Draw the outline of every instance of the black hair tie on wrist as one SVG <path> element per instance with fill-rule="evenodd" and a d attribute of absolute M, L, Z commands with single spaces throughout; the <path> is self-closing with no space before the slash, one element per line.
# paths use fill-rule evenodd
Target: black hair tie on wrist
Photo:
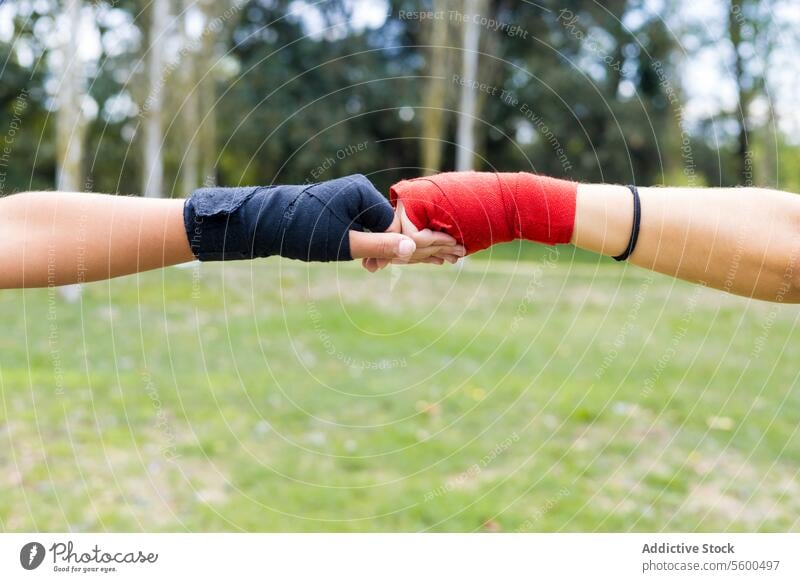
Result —
<path fill-rule="evenodd" d="M 628 185 L 627 187 L 631 190 L 633 197 L 633 220 L 631 233 L 629 242 L 624 252 L 619 255 L 612 257 L 617 261 L 623 261 L 629 258 L 636 246 L 640 229 L 641 217 L 641 205 L 638 191 L 635 185 Z"/>

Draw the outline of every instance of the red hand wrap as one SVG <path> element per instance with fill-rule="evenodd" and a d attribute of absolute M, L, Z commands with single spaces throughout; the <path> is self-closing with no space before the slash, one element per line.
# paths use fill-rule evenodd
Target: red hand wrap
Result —
<path fill-rule="evenodd" d="M 402 201 L 408 218 L 419 228 L 428 228 L 448 233 L 465 246 L 468 255 L 495 244 L 521 238 L 548 244 L 568 243 L 571 239 L 576 209 L 577 183 L 528 173 L 501 173 L 453 172 L 401 181 L 390 188 L 390 199 L 393 204 Z"/>

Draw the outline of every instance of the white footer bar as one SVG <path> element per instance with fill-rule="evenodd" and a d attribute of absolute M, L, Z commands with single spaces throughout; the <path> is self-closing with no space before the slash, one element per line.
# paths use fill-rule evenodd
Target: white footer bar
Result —
<path fill-rule="evenodd" d="M 263 580 L 389 581 L 462 581 L 563 579 L 568 580 L 762 580 L 769 581 L 800 580 L 800 534 L 40 534 L 0 534 L 0 580 L 93 579 L 116 580 L 184 580 L 187 576 L 218 577 L 227 581 L 256 579 Z"/>

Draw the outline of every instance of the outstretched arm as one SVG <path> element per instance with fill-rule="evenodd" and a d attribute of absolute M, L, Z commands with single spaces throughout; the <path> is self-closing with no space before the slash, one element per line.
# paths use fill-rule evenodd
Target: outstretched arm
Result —
<path fill-rule="evenodd" d="M 748 297 L 781 302 L 800 302 L 800 196 L 778 191 L 753 188 L 639 188 L 642 221 L 637 245 L 629 260 L 633 264 L 675 277 Z M 572 241 L 578 247 L 610 256 L 619 255 L 627 246 L 632 226 L 633 198 L 630 190 L 625 186 L 580 184 L 578 188 L 575 222 Z"/>
<path fill-rule="evenodd" d="M 754 188 L 659 188 L 639 188 L 641 204 L 641 219 L 638 243 L 628 260 L 641 267 L 744 296 L 779 302 L 800 302 L 800 196 L 783 192 Z M 610 256 L 618 256 L 628 246 L 633 222 L 633 194 L 626 186 L 581 184 L 525 173 L 485 173 L 463 172 L 437 175 L 400 182 L 392 187 L 392 198 L 405 212 L 416 228 L 430 227 L 451 234 L 472 253 L 494 244 L 520 238 L 551 244 L 571 242 L 579 247 Z"/>
<path fill-rule="evenodd" d="M 0 256 L 0 288 L 40 287 L 98 280 L 185 262 L 194 259 L 183 224 L 183 200 L 169 199 L 149 199 L 99 194 L 60 192 L 27 192 L 0 199 L 0 246 L 4 249 Z"/>
<path fill-rule="evenodd" d="M 94 281 L 172 265 L 192 260 L 235 260 L 278 255 L 308 261 L 326 261 L 364 258 L 413 262 L 439 262 L 460 249 L 453 238 L 441 233 L 429 240 L 421 236 L 401 234 L 399 220 L 386 200 L 364 176 L 352 176 L 311 185 L 258 188 L 218 188 L 197 190 L 187 201 L 179 199 L 151 199 L 101 194 L 58 192 L 28 192 L 0 198 L 0 288 L 40 287 Z"/>

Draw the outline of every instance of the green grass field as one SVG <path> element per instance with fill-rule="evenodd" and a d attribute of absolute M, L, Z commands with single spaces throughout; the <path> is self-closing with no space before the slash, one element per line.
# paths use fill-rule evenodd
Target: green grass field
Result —
<path fill-rule="evenodd" d="M 800 530 L 800 417 L 798 308 L 738 299 L 625 266 L 575 260 L 569 249 L 557 260 L 515 261 L 515 250 L 505 249 L 490 260 L 470 259 L 463 268 L 420 266 L 368 275 L 354 264 L 313 266 L 278 260 L 174 269 L 85 286 L 81 300 L 69 303 L 51 289 L 0 293 L 0 443 L 0 526 L 1 530 L 310 531 L 503 531 Z"/>

